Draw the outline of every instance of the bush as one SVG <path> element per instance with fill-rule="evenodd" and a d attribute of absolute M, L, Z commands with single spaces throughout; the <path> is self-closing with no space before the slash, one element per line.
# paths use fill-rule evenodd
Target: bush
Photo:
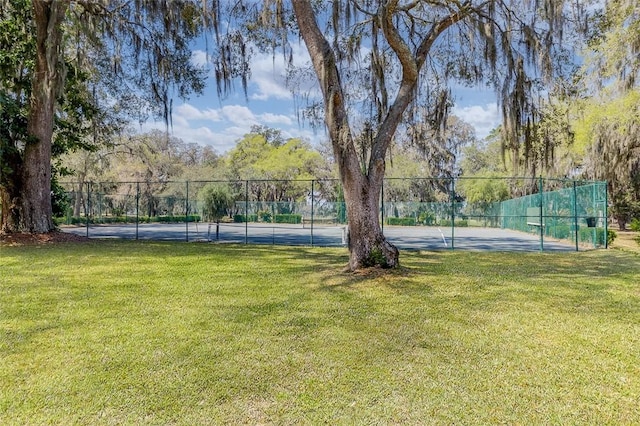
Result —
<path fill-rule="evenodd" d="M 603 246 L 605 242 L 605 232 L 604 228 L 580 228 L 579 233 L 579 242 L 592 243 L 597 246 Z M 607 237 L 607 246 L 611 245 L 617 236 L 617 234 L 614 230 L 608 229 L 606 239 Z M 595 232 L 595 242 L 594 239 L 594 230 Z"/>
<path fill-rule="evenodd" d="M 256 214 L 243 215 L 241 214 L 237 214 L 233 216 L 233 220 L 235 223 L 256 222 L 258 221 L 258 215 Z"/>
<path fill-rule="evenodd" d="M 454 222 L 454 226 L 457 227 L 466 227 L 470 226 L 468 220 L 457 220 Z M 439 225 L 443 227 L 451 227 L 452 223 L 450 219 L 443 219 L 442 221 L 441 219 Z"/>
<path fill-rule="evenodd" d="M 183 215 L 172 215 L 170 216 L 157 216 L 150 218 L 149 222 L 170 223 L 181 223 L 186 222 L 187 216 Z M 201 220 L 201 215 L 188 215 L 188 222 L 196 222 Z M 142 222 L 142 217 L 140 221 Z M 135 223 L 135 216 L 134 221 Z"/>
<path fill-rule="evenodd" d="M 640 220 L 639 218 L 635 218 L 631 221 L 630 226 L 630 230 L 637 232 L 640 232 Z"/>
<path fill-rule="evenodd" d="M 274 223 L 299 224 L 302 223 L 302 215 L 298 214 L 276 214 L 274 217 Z"/>
<path fill-rule="evenodd" d="M 227 215 L 229 210 L 233 204 L 233 197 L 228 186 L 225 186 L 217 184 L 208 184 L 199 191 L 199 197 L 202 201 L 202 213 L 205 219 L 210 222 L 220 222 L 221 219 Z"/>
<path fill-rule="evenodd" d="M 400 218 L 392 217 L 388 217 L 386 221 L 388 225 L 405 226 L 415 226 L 416 222 L 415 218 L 411 217 L 404 217 Z"/>
<path fill-rule="evenodd" d="M 136 220 L 140 223 L 184 223 L 188 217 L 184 215 L 160 216 L 140 216 L 136 219 L 135 215 L 127 216 L 120 215 L 116 216 L 103 216 L 90 218 L 90 224 L 132 224 L 136 223 Z M 80 225 L 86 224 L 86 217 L 69 216 L 69 217 L 54 218 L 57 225 L 65 224 Z M 196 214 L 194 215 L 189 215 L 188 218 L 189 222 L 197 222 L 201 221 L 201 216 Z"/>
<path fill-rule="evenodd" d="M 554 238 L 561 239 L 568 239 L 571 234 L 571 227 L 570 225 L 562 224 L 563 225 L 559 225 L 548 227 L 549 233 L 548 235 Z"/>
<path fill-rule="evenodd" d="M 418 222 L 421 224 L 427 225 L 431 225 L 435 224 L 436 219 L 434 213 L 433 213 L 429 211 L 421 212 L 418 218 Z"/>
<path fill-rule="evenodd" d="M 271 223 L 272 221 L 272 213 L 268 211 L 261 211 L 257 213 L 259 217 L 262 222 Z"/>

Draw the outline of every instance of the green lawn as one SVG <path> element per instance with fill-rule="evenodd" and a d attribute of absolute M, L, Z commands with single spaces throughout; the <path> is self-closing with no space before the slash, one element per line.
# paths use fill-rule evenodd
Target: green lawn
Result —
<path fill-rule="evenodd" d="M 191 243 L 100 242 L 82 244 L 0 247 L 0 425 L 49 424 L 523 424 L 640 424 L 640 255 L 616 250 L 558 254 L 538 253 L 402 252 L 403 269 L 389 274 L 352 274 L 340 272 L 348 259 L 343 249 L 237 246 Z"/>

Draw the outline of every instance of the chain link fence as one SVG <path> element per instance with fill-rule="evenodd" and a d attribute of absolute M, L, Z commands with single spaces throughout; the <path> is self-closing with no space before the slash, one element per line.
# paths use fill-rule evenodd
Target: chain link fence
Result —
<path fill-rule="evenodd" d="M 68 203 L 66 215 L 56 219 L 58 225 L 71 232 L 82 233 L 89 237 L 233 242 L 237 243 L 336 246 L 345 245 L 348 231 L 347 210 L 339 180 L 316 180 L 170 181 L 122 182 L 64 182 Z M 514 250 L 546 250 L 560 247 L 576 250 L 607 246 L 607 183 L 537 178 L 488 178 L 394 178 L 385 180 L 380 201 L 380 219 L 386 236 L 401 248 L 456 248 Z M 225 195 L 222 200 L 213 201 L 205 196 L 207 187 L 219 188 Z"/>

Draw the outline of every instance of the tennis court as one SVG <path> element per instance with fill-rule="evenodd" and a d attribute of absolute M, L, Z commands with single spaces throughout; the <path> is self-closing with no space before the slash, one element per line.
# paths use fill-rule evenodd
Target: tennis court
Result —
<path fill-rule="evenodd" d="M 213 242 L 248 244 L 324 246 L 347 246 L 347 208 L 338 180 L 300 181 L 146 182 L 66 183 L 70 208 L 58 223 L 64 231 L 96 238 L 111 238 Z M 395 178 L 386 180 L 380 202 L 380 218 L 386 237 L 400 249 L 437 250 L 557 251 L 607 247 L 607 182 L 544 179 L 540 178 Z M 233 201 L 226 205 L 218 233 L 203 194 L 209 186 L 225 188 L 233 195 Z M 513 193 L 512 198 L 491 197 L 494 188 Z M 274 188 L 281 188 L 277 199 L 268 199 Z M 488 198 L 474 196 L 479 191 Z"/>
<path fill-rule="evenodd" d="M 151 240 L 256 244 L 320 246 L 346 246 L 347 227 L 342 225 L 323 225 L 311 227 L 307 225 L 246 223 L 221 223 L 216 241 L 216 224 L 200 223 L 177 223 L 175 224 L 147 224 L 93 225 L 89 227 L 63 227 L 62 231 L 95 238 L 109 238 Z M 461 228 L 453 228 L 430 226 L 384 226 L 385 236 L 400 249 L 419 250 L 448 250 L 453 249 L 495 251 L 565 251 L 576 250 L 576 245 L 569 241 L 561 241 L 545 238 L 540 244 L 540 235 L 504 229 L 475 227 Z"/>

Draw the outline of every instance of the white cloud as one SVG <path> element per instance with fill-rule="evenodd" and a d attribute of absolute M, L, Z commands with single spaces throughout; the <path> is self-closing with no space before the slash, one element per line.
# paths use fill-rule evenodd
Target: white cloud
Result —
<path fill-rule="evenodd" d="M 191 59 L 191 63 L 196 66 L 201 67 L 206 67 L 208 64 L 208 59 L 207 54 L 205 51 L 201 50 L 196 50 L 192 51 Z"/>
<path fill-rule="evenodd" d="M 250 83 L 253 89 L 249 99 L 256 100 L 266 100 L 270 99 L 289 100 L 293 98 L 291 91 L 286 82 L 287 68 L 287 60 L 281 50 L 274 53 L 268 52 L 262 52 L 255 55 L 251 61 L 251 76 Z M 289 45 L 295 66 L 303 66 L 311 62 L 305 46 L 298 42 Z M 309 83 L 301 85 L 304 87 L 309 86 Z"/>
<path fill-rule="evenodd" d="M 475 105 L 464 107 L 453 107 L 452 113 L 466 122 L 472 125 L 476 130 L 477 137 L 481 139 L 489 135 L 490 131 L 497 127 L 500 123 L 500 117 L 497 104 L 495 103 L 489 103 L 484 105 Z"/>
<path fill-rule="evenodd" d="M 221 114 L 223 120 L 218 122 L 212 122 L 201 125 L 198 119 L 200 115 L 195 113 L 196 109 L 191 106 L 181 105 L 181 111 L 191 112 L 191 119 L 178 115 L 173 116 L 173 125 L 170 129 L 171 135 L 181 139 L 185 142 L 211 146 L 219 153 L 227 152 L 235 146 L 238 140 L 250 132 L 253 125 L 262 125 L 274 127 L 280 129 L 284 138 L 300 138 L 309 140 L 313 143 L 317 143 L 319 139 L 323 138 L 323 134 L 316 134 L 308 129 L 298 127 L 290 117 L 271 113 L 255 114 L 245 106 L 225 106 Z M 139 128 L 139 132 L 147 132 L 154 129 L 166 130 L 163 122 L 148 121 Z"/>
<path fill-rule="evenodd" d="M 222 108 L 222 113 L 225 119 L 236 125 L 250 124 L 257 124 L 258 120 L 254 114 L 248 107 L 240 105 L 227 105 Z"/>
<path fill-rule="evenodd" d="M 181 105 L 176 108 L 176 114 L 185 119 L 190 120 L 204 120 L 216 122 L 222 120 L 222 118 L 219 111 L 214 109 L 209 109 L 201 110 L 187 103 Z"/>
<path fill-rule="evenodd" d="M 262 122 L 270 124 L 291 125 L 293 122 L 291 117 L 284 115 L 269 113 L 265 113 L 258 116 L 259 120 Z"/>

